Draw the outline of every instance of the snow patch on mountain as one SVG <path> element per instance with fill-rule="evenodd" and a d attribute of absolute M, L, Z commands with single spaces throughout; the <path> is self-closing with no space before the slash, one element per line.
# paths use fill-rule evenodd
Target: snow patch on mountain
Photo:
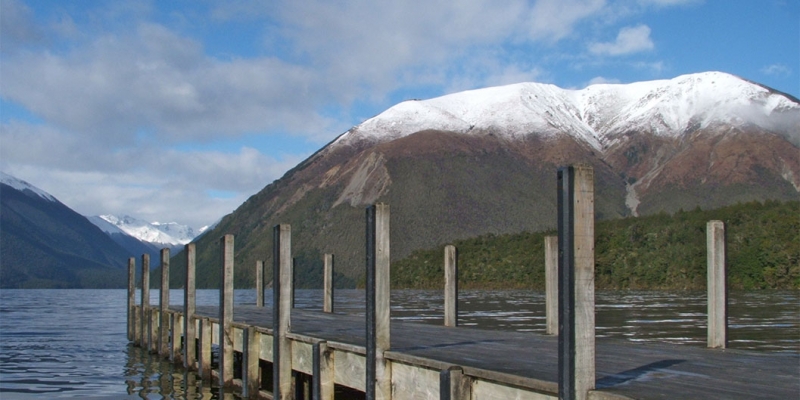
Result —
<path fill-rule="evenodd" d="M 119 217 L 112 215 L 102 215 L 90 218 L 93 223 L 98 218 L 115 228 L 142 241 L 153 243 L 166 244 L 175 246 L 189 243 L 200 234 L 190 227 L 173 222 L 167 223 L 153 222 L 151 223 L 143 220 L 128 216 Z M 96 224 L 103 230 L 110 233 L 110 228 L 104 228 L 105 224 Z"/>
<path fill-rule="evenodd" d="M 59 202 L 56 198 L 48 193 L 34 186 L 23 180 L 21 180 L 3 172 L 0 172 L 0 183 L 7 185 L 17 190 L 22 192 L 29 191 L 38 196 L 46 200 L 54 202 Z"/>
<path fill-rule="evenodd" d="M 718 123 L 753 124 L 766 128 L 789 129 L 790 141 L 798 141 L 800 134 L 800 104 L 794 99 L 732 75 L 720 72 L 707 72 L 680 76 L 673 79 L 623 84 L 604 84 L 592 85 L 580 90 L 566 90 L 550 84 L 524 83 L 461 92 L 426 100 L 416 100 L 403 102 L 360 124 L 338 138 L 333 145 L 345 145 L 361 141 L 382 142 L 394 140 L 426 129 L 442 130 L 468 134 L 493 134 L 510 139 L 520 138 L 530 134 L 545 136 L 569 134 L 600 150 L 613 144 L 619 136 L 629 132 L 647 131 L 659 135 L 677 136 Z"/>

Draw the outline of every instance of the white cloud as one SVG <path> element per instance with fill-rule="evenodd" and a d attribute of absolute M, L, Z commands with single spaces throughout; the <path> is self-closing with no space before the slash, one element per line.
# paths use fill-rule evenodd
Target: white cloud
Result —
<path fill-rule="evenodd" d="M 650 37 L 651 29 L 646 25 L 641 24 L 633 27 L 626 27 L 621 29 L 618 34 L 615 41 L 611 42 L 592 43 L 589 47 L 590 52 L 597 55 L 605 55 L 616 56 L 652 50 L 654 45 Z"/>
<path fill-rule="evenodd" d="M 789 67 L 783 64 L 774 64 L 763 67 L 760 71 L 764 74 L 772 76 L 776 76 L 787 77 L 791 75 L 792 71 Z"/>

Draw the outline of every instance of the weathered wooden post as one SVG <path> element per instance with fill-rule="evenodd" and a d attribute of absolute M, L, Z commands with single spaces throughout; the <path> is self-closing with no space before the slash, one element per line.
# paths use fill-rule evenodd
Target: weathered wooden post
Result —
<path fill-rule="evenodd" d="M 220 288 L 219 319 L 219 344 L 220 348 L 219 369 L 219 385 L 222 387 L 230 387 L 233 383 L 233 329 L 232 325 L 233 319 L 233 299 L 234 291 L 233 287 L 234 265 L 234 236 L 230 234 L 226 234 L 220 239 L 221 253 Z"/>
<path fill-rule="evenodd" d="M 366 399 L 370 400 L 383 399 L 391 399 L 391 367 L 384 357 L 384 353 L 390 349 L 390 233 L 389 204 L 379 203 L 367 208 L 366 213 L 366 297 L 366 327 L 367 331 L 366 340 Z"/>
<path fill-rule="evenodd" d="M 312 344 L 312 369 L 313 380 L 312 395 L 312 399 L 317 400 L 333 400 L 335 387 L 334 380 L 334 366 L 333 353 L 328 347 L 327 341 L 320 341 Z"/>
<path fill-rule="evenodd" d="M 287 224 L 275 225 L 273 232 L 273 398 L 277 400 L 291 399 L 293 395 L 292 390 L 292 355 L 291 340 L 286 336 L 291 330 L 291 312 L 293 297 L 293 261 L 291 251 L 291 226 Z"/>
<path fill-rule="evenodd" d="M 128 283 L 127 312 L 127 335 L 129 341 L 134 342 L 135 340 L 135 318 L 134 314 L 135 300 L 135 258 L 131 257 L 128 261 Z"/>
<path fill-rule="evenodd" d="M 171 325 L 172 329 L 171 334 L 171 342 L 169 356 L 171 362 L 179 364 L 183 364 L 182 359 L 181 339 L 183 336 L 184 326 L 184 317 L 181 313 L 170 312 Z"/>
<path fill-rule="evenodd" d="M 169 260 L 170 250 L 167 248 L 163 248 L 160 253 L 161 282 L 160 287 L 159 317 L 160 317 L 159 325 L 158 352 L 160 357 L 168 357 L 170 353 L 169 342 L 170 318 L 168 314 L 169 302 Z"/>
<path fill-rule="evenodd" d="M 589 166 L 579 166 L 561 167 L 558 171 L 558 224 L 559 272 L 559 399 L 586 399 L 589 391 L 595 388 L 595 330 L 594 297 L 594 206 L 593 169 Z"/>
<path fill-rule="evenodd" d="M 440 400 L 454 400 L 471 399 L 471 379 L 464 375 L 462 367 L 452 366 L 440 371 Z"/>
<path fill-rule="evenodd" d="M 185 245 L 184 249 L 186 260 L 184 295 L 184 339 L 183 358 L 184 368 L 191 370 L 195 369 L 196 356 L 196 326 L 195 322 L 196 302 L 196 253 L 195 244 L 190 243 Z"/>
<path fill-rule="evenodd" d="M 203 381 L 210 381 L 212 377 L 211 368 L 211 361 L 212 355 L 211 351 L 212 343 L 212 326 L 211 321 L 207 318 L 201 318 L 199 321 L 199 343 L 198 366 L 198 371 Z"/>
<path fill-rule="evenodd" d="M 329 313 L 333 313 L 333 299 L 334 293 L 333 278 L 334 258 L 333 254 L 325 254 L 323 258 L 323 311 Z"/>
<path fill-rule="evenodd" d="M 708 321 L 707 344 L 708 348 L 727 348 L 727 284 L 726 261 L 726 248 L 725 227 L 723 221 L 714 220 L 707 222 L 707 261 Z"/>
<path fill-rule="evenodd" d="M 549 335 L 558 335 L 558 240 L 558 236 L 547 236 L 544 241 L 545 253 L 545 274 L 546 294 L 545 298 L 546 304 L 546 333 Z"/>
<path fill-rule="evenodd" d="M 149 311 L 150 305 L 149 300 L 150 296 L 149 287 L 149 254 L 142 254 L 142 277 L 141 302 L 141 314 L 140 321 L 141 325 L 140 330 L 141 334 L 140 339 L 140 345 L 141 347 L 149 350 L 149 323 L 150 317 Z"/>
<path fill-rule="evenodd" d="M 256 260 L 256 280 L 255 284 L 256 292 L 256 307 L 264 307 L 264 268 L 263 266 L 264 264 L 262 260 Z"/>
<path fill-rule="evenodd" d="M 444 249 L 444 267 L 445 277 L 444 300 L 444 326 L 455 327 L 458 325 L 458 271 L 457 267 L 458 257 L 456 246 L 448 245 Z"/>
<path fill-rule="evenodd" d="M 260 378 L 259 361 L 261 334 L 256 330 L 254 326 L 248 326 L 243 332 L 243 371 L 242 375 L 243 381 L 243 397 L 247 398 L 256 399 L 259 397 Z"/>

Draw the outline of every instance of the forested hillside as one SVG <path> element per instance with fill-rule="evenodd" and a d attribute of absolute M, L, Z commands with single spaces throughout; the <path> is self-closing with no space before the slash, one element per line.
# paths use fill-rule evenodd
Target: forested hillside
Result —
<path fill-rule="evenodd" d="M 729 289 L 800 289 L 800 202 L 767 201 L 766 203 L 752 202 L 711 210 L 680 211 L 671 216 L 665 213 L 651 216 L 600 221 L 596 225 L 596 288 L 601 289 L 704 289 L 706 284 L 706 223 L 710 220 L 721 220 L 726 223 Z M 552 231 L 503 235 L 488 235 L 455 242 L 459 252 L 459 282 L 461 288 L 544 288 L 544 236 L 557 234 Z M 417 252 L 392 264 L 392 288 L 438 288 L 443 286 L 443 248 L 436 248 Z"/>

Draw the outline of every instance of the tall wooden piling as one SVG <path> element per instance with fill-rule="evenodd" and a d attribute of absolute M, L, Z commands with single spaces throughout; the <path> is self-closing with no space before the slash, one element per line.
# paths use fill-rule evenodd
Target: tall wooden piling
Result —
<path fill-rule="evenodd" d="M 191 370 L 195 368 L 196 356 L 196 325 L 195 321 L 196 303 L 196 251 L 194 242 L 185 245 L 184 249 L 186 260 L 184 294 L 184 330 L 185 336 L 183 350 L 183 359 L 184 367 Z"/>
<path fill-rule="evenodd" d="M 149 349 L 149 326 L 150 316 L 149 312 L 150 304 L 149 279 L 149 266 L 150 262 L 149 258 L 149 254 L 142 254 L 142 279 L 140 319 L 140 346 Z"/>
<path fill-rule="evenodd" d="M 450 327 L 456 327 L 458 324 L 458 271 L 457 267 L 458 261 L 457 248 L 451 244 L 444 247 L 444 269 L 445 277 L 444 300 L 444 325 Z"/>
<path fill-rule="evenodd" d="M 230 234 L 226 234 L 220 239 L 221 253 L 220 288 L 219 317 L 219 343 L 220 347 L 219 370 L 219 385 L 222 387 L 230 387 L 233 383 L 233 349 L 234 343 L 232 321 L 233 323 L 233 298 L 234 292 L 233 287 L 234 265 L 234 236 Z"/>
<path fill-rule="evenodd" d="M 391 399 L 391 373 L 390 364 L 384 359 L 384 353 L 390 349 L 390 245 L 389 204 L 379 203 L 369 207 L 366 211 L 366 312 L 366 399 L 370 400 L 379 399 Z"/>
<path fill-rule="evenodd" d="M 547 236 L 544 241 L 545 255 L 545 276 L 546 294 L 545 298 L 546 306 L 546 333 L 549 335 L 558 335 L 558 240 L 558 236 Z"/>
<path fill-rule="evenodd" d="M 291 340 L 286 336 L 291 330 L 291 313 L 293 298 L 293 260 L 291 252 L 291 226 L 287 224 L 281 224 L 274 227 L 273 234 L 273 395 L 275 400 L 292 399 L 292 355 Z"/>
<path fill-rule="evenodd" d="M 333 301 L 334 291 L 333 278 L 334 258 L 333 254 L 325 254 L 323 258 L 323 311 L 329 313 L 333 312 L 334 305 Z"/>
<path fill-rule="evenodd" d="M 132 342 L 135 341 L 135 317 L 134 313 L 135 299 L 135 258 L 131 257 L 128 261 L 128 286 L 127 309 L 127 332 L 128 340 Z"/>
<path fill-rule="evenodd" d="M 163 248 L 160 253 L 160 260 L 161 276 L 160 291 L 159 314 L 160 319 L 159 324 L 158 352 L 161 357 L 168 357 L 170 353 L 169 338 L 170 318 L 168 314 L 169 304 L 169 274 L 170 250 L 167 248 Z"/>
<path fill-rule="evenodd" d="M 583 400 L 595 386 L 595 333 L 594 286 L 594 204 L 593 169 L 589 166 L 580 166 L 561 167 L 558 172 L 558 193 L 559 303 L 559 398 Z"/>
<path fill-rule="evenodd" d="M 707 344 L 708 348 L 727 348 L 727 284 L 725 227 L 723 221 L 713 220 L 707 223 L 707 261 L 708 321 Z"/>
<path fill-rule="evenodd" d="M 256 282 L 255 281 L 256 297 L 256 307 L 264 307 L 264 264 L 262 260 L 256 260 L 255 272 Z"/>

